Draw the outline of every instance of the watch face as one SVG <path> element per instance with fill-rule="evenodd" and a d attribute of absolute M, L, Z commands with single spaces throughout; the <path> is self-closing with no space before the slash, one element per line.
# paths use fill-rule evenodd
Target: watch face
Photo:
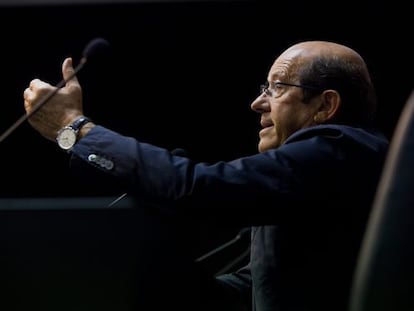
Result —
<path fill-rule="evenodd" d="M 76 137 L 76 132 L 71 128 L 63 128 L 58 135 L 57 140 L 59 146 L 63 149 L 67 150 L 73 147 L 76 142 L 77 136 Z"/>

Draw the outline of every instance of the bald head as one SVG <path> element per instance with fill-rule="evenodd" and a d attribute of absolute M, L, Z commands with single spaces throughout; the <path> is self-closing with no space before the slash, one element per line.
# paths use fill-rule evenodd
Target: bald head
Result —
<path fill-rule="evenodd" d="M 375 93 L 367 66 L 361 55 L 351 48 L 347 46 L 333 42 L 325 41 L 303 41 L 295 44 L 286 49 L 276 60 L 271 69 L 272 74 L 285 77 L 285 79 L 304 85 L 308 85 L 320 90 L 326 90 L 331 89 L 337 91 L 340 96 L 341 106 L 338 115 L 333 121 L 339 123 L 348 123 L 364 125 L 370 123 L 376 109 L 376 98 Z M 315 94 L 304 89 L 304 102 L 308 101 Z M 269 77 L 270 81 L 273 77 Z"/>
<path fill-rule="evenodd" d="M 303 56 L 314 56 L 323 54 L 324 55 L 337 55 L 343 57 L 348 57 L 362 60 L 361 56 L 355 51 L 349 47 L 344 45 L 332 42 L 326 41 L 304 41 L 291 46 L 282 54 L 289 53 L 302 53 Z"/>
<path fill-rule="evenodd" d="M 304 41 L 291 46 L 282 53 L 279 57 L 292 58 L 302 58 L 307 61 L 313 59 L 322 57 L 331 58 L 338 58 L 349 62 L 359 66 L 360 68 L 364 68 L 366 76 L 369 77 L 368 68 L 367 70 L 365 62 L 359 53 L 347 46 L 338 43 L 327 41 Z"/>
<path fill-rule="evenodd" d="M 290 61 L 294 61 L 297 66 L 300 66 L 313 60 L 322 58 L 331 59 L 340 59 L 361 68 L 360 69 L 367 79 L 370 79 L 368 70 L 366 66 L 365 62 L 359 53 L 347 46 L 333 42 L 325 41 L 304 41 L 291 46 L 282 53 L 279 57 L 279 59 L 284 59 Z"/>

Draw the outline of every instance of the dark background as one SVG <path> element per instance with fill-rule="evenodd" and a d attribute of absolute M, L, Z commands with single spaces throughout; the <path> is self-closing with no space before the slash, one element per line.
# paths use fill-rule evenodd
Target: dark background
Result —
<path fill-rule="evenodd" d="M 101 36 L 109 41 L 110 49 L 90 61 L 78 76 L 83 88 L 85 113 L 97 123 L 119 132 L 169 149 L 184 148 L 192 158 L 202 161 L 225 160 L 255 152 L 258 140 L 259 118 L 249 107 L 275 58 L 290 45 L 302 40 L 331 40 L 348 45 L 358 51 L 366 60 L 378 91 L 379 105 L 377 124 L 390 138 L 400 112 L 413 88 L 413 59 L 411 11 L 398 2 L 360 1 L 301 1 L 252 1 L 114 2 L 82 4 L 34 4 L 0 6 L 0 43 L 1 71 L 0 132 L 5 131 L 24 114 L 23 92 L 33 78 L 39 78 L 56 85 L 61 79 L 61 64 L 65 57 L 72 56 L 77 65 L 87 42 Z M 1 189 L 0 194 L 0 261 L 4 298 L 0 310 L 132 310 L 141 298 L 164 281 L 167 286 L 172 284 L 161 274 L 176 271 L 188 272 L 188 261 L 234 237 L 240 228 L 231 224 L 226 227 L 204 224 L 195 224 L 146 209 L 107 209 L 107 204 L 124 192 L 117 185 L 105 180 L 85 180 L 71 174 L 67 155 L 52 142 L 45 140 L 25 122 L 0 144 Z M 247 244 L 243 243 L 214 263 L 207 262 L 206 269 L 212 273 L 238 256 Z M 92 203 L 83 197 L 103 198 Z"/>
<path fill-rule="evenodd" d="M 411 74 L 413 67 L 412 28 L 408 11 L 399 2 L 359 1 L 321 2 L 309 1 L 219 1 L 149 2 L 63 5 L 0 6 L 0 28 L 2 32 L 0 55 L 2 59 L 0 131 L 4 131 L 24 114 L 22 95 L 32 78 L 40 78 L 54 85 L 61 80 L 61 63 L 66 56 L 73 56 L 76 65 L 86 44 L 95 37 L 105 37 L 110 43 L 110 49 L 85 67 L 78 76 L 84 89 L 86 114 L 96 122 L 124 134 L 171 149 L 179 147 L 187 150 L 190 157 L 205 161 L 224 160 L 256 152 L 259 117 L 249 107 L 276 56 L 296 41 L 314 39 L 331 40 L 346 44 L 360 52 L 370 67 L 380 102 L 378 125 L 390 136 L 400 111 L 413 88 Z M 67 154 L 59 150 L 55 144 L 44 139 L 25 122 L 1 143 L 2 197 L 28 197 L 94 195 L 111 194 L 111 188 L 84 184 L 70 175 Z M 115 186 L 113 194 L 119 193 Z"/>

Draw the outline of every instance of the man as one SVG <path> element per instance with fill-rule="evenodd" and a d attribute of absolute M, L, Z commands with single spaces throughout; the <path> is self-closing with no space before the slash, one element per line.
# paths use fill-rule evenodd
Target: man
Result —
<path fill-rule="evenodd" d="M 211 164 L 193 162 L 189 159 L 172 155 L 167 150 L 126 137 L 96 124 L 83 115 L 82 90 L 76 77 L 70 81 L 43 107 L 29 118 L 30 124 L 45 137 L 58 143 L 60 147 L 71 152 L 72 158 L 120 180 L 128 188 L 128 192 L 155 202 L 170 202 L 174 206 L 185 206 L 188 211 L 199 210 L 208 215 L 229 215 L 228 220 L 236 219 L 252 227 L 251 254 L 250 263 L 239 271 L 217 277 L 215 284 L 222 287 L 225 293 L 220 299 L 210 290 L 205 296 L 211 295 L 211 305 L 205 301 L 199 303 L 215 310 L 266 310 L 346 310 L 352 275 L 366 221 L 388 146 L 387 139 L 372 128 L 376 105 L 375 91 L 365 62 L 357 52 L 348 47 L 333 42 L 319 41 L 305 41 L 291 46 L 276 59 L 269 72 L 261 93 L 251 105 L 252 110 L 260 114 L 261 130 L 259 134 L 258 154 L 230 161 Z M 24 92 L 24 105 L 27 113 L 31 113 L 40 98 L 55 88 L 49 84 L 35 78 Z M 63 77 L 67 78 L 73 73 L 72 60 L 67 57 L 62 66 Z"/>

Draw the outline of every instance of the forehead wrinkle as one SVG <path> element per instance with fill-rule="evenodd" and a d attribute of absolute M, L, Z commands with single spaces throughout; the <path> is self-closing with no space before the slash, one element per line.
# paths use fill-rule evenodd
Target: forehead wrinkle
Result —
<path fill-rule="evenodd" d="M 269 73 L 269 81 L 282 80 L 285 82 L 289 82 L 296 75 L 297 61 L 296 57 L 292 58 L 287 58 L 283 57 L 276 60 Z"/>

